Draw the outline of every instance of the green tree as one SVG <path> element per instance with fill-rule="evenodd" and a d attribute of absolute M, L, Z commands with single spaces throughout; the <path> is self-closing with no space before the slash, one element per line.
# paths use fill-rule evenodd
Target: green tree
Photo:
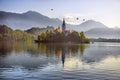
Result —
<path fill-rule="evenodd" d="M 89 39 L 85 37 L 84 32 L 80 32 L 80 36 L 82 44 L 83 43 L 90 43 L 90 40 Z"/>
<path fill-rule="evenodd" d="M 46 33 L 42 32 L 44 33 L 41 33 L 40 38 L 42 40 L 46 40 Z"/>

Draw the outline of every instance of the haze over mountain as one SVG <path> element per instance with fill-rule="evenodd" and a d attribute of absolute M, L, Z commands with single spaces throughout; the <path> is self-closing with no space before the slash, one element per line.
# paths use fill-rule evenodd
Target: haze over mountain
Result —
<path fill-rule="evenodd" d="M 96 28 L 89 30 L 85 32 L 85 35 L 90 38 L 115 38 L 120 39 L 120 28 Z"/>
<path fill-rule="evenodd" d="M 78 31 L 87 31 L 91 29 L 98 28 L 108 28 L 108 27 L 101 23 L 93 20 L 89 20 L 87 21 L 86 21 L 82 23 L 79 25 L 73 26 L 69 26 L 71 27 L 69 28 L 74 27 L 76 28 L 72 28 Z"/>
<path fill-rule="evenodd" d="M 46 26 L 48 27 L 44 28 L 33 27 L 27 30 L 26 31 L 26 32 L 31 34 L 38 35 L 43 32 L 50 31 L 54 31 L 54 27 Z"/>
<path fill-rule="evenodd" d="M 25 30 L 29 29 L 33 27 L 44 28 L 48 26 L 53 26 L 54 28 L 61 27 L 62 23 L 62 21 L 57 18 L 56 19 L 54 18 L 50 18 L 39 13 L 34 11 L 30 11 L 23 13 L 15 13 L 0 11 L 0 23 L 1 25 L 4 24 L 9 26 L 14 29 L 20 29 Z M 79 25 L 74 25 L 66 24 L 67 29 L 69 30 L 84 31 L 85 31 L 85 34 L 89 37 L 95 37 L 93 38 L 99 37 L 103 37 L 107 38 L 105 37 L 112 38 L 120 38 L 120 29 L 107 28 L 109 27 L 99 22 L 93 20 L 89 20 L 87 21 L 86 21 L 82 23 Z"/>
<path fill-rule="evenodd" d="M 0 24 L 5 24 L 15 29 L 20 29 L 24 30 L 32 27 L 42 27 L 40 28 L 50 26 L 56 26 L 54 27 L 59 26 L 63 23 L 58 19 L 56 18 L 57 19 L 50 18 L 39 13 L 34 11 L 29 11 L 25 13 L 19 14 L 21 13 L 14 13 L 8 12 L 0 11 Z"/>
<path fill-rule="evenodd" d="M 28 29 L 32 27 L 37 27 L 44 28 L 42 27 L 52 26 L 56 28 L 57 27 L 62 25 L 62 21 L 56 18 L 57 19 L 51 18 L 50 18 L 39 13 L 34 11 L 30 11 L 23 13 L 19 14 L 21 13 L 15 13 L 0 11 L 0 24 L 5 24 L 15 29 L 21 29 L 25 30 L 23 29 Z M 81 23 L 83 24 L 77 25 L 73 25 L 67 24 L 67 29 L 81 31 L 86 31 L 90 29 L 97 28 L 104 28 L 108 27 L 103 24 L 99 22 L 97 22 L 93 20 L 88 20 L 88 21 Z"/>

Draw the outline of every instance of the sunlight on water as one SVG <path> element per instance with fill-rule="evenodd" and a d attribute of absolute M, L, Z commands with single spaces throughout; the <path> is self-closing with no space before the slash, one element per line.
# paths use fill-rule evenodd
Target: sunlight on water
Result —
<path fill-rule="evenodd" d="M 65 60 L 64 69 L 65 70 L 72 70 L 76 69 L 77 70 L 78 69 L 89 68 L 89 65 L 85 64 L 78 58 L 68 58 Z"/>
<path fill-rule="evenodd" d="M 120 56 L 116 57 L 110 56 L 108 57 L 103 60 L 98 64 L 95 66 L 98 68 L 106 69 L 107 71 L 107 69 L 110 70 L 120 70 Z"/>

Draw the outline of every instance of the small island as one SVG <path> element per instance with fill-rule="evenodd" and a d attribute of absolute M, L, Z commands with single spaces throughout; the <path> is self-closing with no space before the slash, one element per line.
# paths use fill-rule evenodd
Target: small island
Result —
<path fill-rule="evenodd" d="M 65 19 L 63 19 L 62 28 L 61 30 L 59 26 L 57 29 L 48 31 L 48 30 L 45 32 L 43 32 L 38 35 L 38 39 L 36 40 L 35 41 L 35 42 L 40 43 L 48 43 L 55 42 L 58 43 L 56 42 L 61 43 L 68 43 L 72 42 L 79 43 L 90 43 L 90 40 L 87 38 L 86 37 L 84 34 L 84 32 L 80 32 L 80 33 L 76 31 L 74 31 L 66 30 L 66 26 Z"/>

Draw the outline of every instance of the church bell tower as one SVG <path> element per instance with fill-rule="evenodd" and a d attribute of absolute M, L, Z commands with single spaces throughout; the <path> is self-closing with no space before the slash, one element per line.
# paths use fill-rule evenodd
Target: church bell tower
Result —
<path fill-rule="evenodd" d="M 66 28 L 65 18 L 64 20 L 63 18 L 62 30 L 62 32 L 65 32 Z"/>

